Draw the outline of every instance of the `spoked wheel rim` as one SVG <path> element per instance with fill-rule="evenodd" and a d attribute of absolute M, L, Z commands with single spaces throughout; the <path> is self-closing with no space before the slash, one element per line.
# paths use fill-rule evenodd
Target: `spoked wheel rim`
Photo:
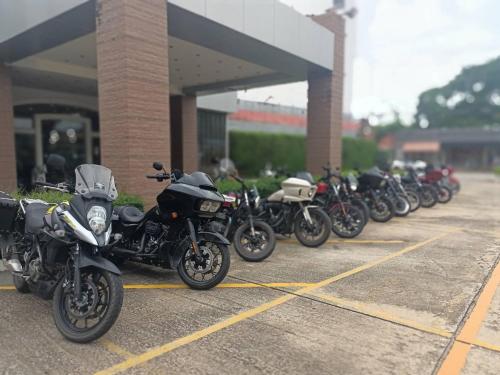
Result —
<path fill-rule="evenodd" d="M 95 327 L 101 323 L 105 317 L 109 307 L 110 287 L 107 280 L 100 272 L 94 271 L 95 272 L 82 271 L 81 278 L 81 294 L 80 298 L 76 298 L 73 287 L 68 286 L 64 290 L 64 294 L 60 302 L 62 310 L 62 317 L 66 324 L 72 328 L 75 332 L 85 332 Z"/>
<path fill-rule="evenodd" d="M 333 213 L 330 217 L 332 221 L 332 227 L 335 233 L 340 234 L 346 235 L 346 236 L 354 234 L 360 231 L 363 225 L 363 219 L 361 211 L 350 209 L 352 208 L 346 208 L 346 214 L 341 210 L 337 210 L 337 212 Z"/>
<path fill-rule="evenodd" d="M 390 210 L 389 211 L 389 207 L 387 203 L 383 201 L 380 201 L 374 205 L 374 209 L 373 211 L 374 213 L 377 218 L 383 218 L 387 216 Z"/>
<path fill-rule="evenodd" d="M 192 280 L 199 283 L 208 282 L 214 279 L 219 273 L 221 271 L 224 258 L 222 251 L 219 246 L 211 242 L 207 242 L 198 246 L 201 254 L 201 259 L 195 255 L 192 249 L 189 249 L 185 254 L 182 261 L 182 266 L 188 277 Z"/>
<path fill-rule="evenodd" d="M 321 216 L 317 213 L 313 211 L 309 211 L 312 223 L 310 225 L 303 216 L 297 225 L 299 225 L 299 229 L 304 240 L 310 241 L 312 242 L 321 239 L 324 235 L 325 230 L 330 230 L 325 228 L 325 226 Z"/>
<path fill-rule="evenodd" d="M 250 227 L 242 234 L 240 242 L 241 248 L 251 254 L 257 255 L 257 254 L 262 252 L 266 250 L 266 245 L 270 242 L 270 238 L 267 232 L 259 230 L 256 227 L 252 236 L 252 231 Z"/>

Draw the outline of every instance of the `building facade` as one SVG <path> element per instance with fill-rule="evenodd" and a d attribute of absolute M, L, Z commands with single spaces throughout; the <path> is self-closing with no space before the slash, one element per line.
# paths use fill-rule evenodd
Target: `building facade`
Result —
<path fill-rule="evenodd" d="M 112 169 L 120 190 L 144 196 L 151 204 L 159 186 L 143 178 L 154 160 L 162 161 L 167 168 L 174 167 L 190 172 L 198 169 L 222 145 L 210 142 L 210 133 L 216 140 L 225 111 L 201 108 L 199 96 L 305 80 L 309 82 L 308 168 L 315 173 L 326 159 L 334 165 L 340 165 L 340 138 L 342 114 L 344 19 L 333 11 L 309 18 L 275 0 L 250 1 L 246 0 L 41 0 L 31 3 L 13 1 L 0 3 L 0 170 L 0 190 L 13 190 L 19 185 L 27 186 L 37 174 L 42 173 L 47 154 L 56 153 L 66 156 L 68 168 L 84 163 L 101 163 Z"/>

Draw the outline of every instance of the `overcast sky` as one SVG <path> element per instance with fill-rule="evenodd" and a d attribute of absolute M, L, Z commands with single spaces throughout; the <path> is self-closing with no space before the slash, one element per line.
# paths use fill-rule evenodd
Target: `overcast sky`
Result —
<path fill-rule="evenodd" d="M 358 11 L 357 25 L 356 57 L 354 62 L 353 95 L 351 110 L 356 117 L 364 117 L 372 113 L 389 113 L 394 109 L 399 111 L 405 120 L 410 120 L 415 111 L 418 95 L 424 90 L 445 84 L 460 72 L 463 66 L 482 63 L 500 55 L 500 1 L 496 0 L 357 0 Z M 305 107 L 306 103 L 306 83 L 287 85 L 248 91 L 239 95 L 241 98 L 263 101 L 270 96 L 274 96 L 271 102 Z M 332 4 L 332 0 L 280 0 L 304 14 L 316 14 L 321 13 Z"/>

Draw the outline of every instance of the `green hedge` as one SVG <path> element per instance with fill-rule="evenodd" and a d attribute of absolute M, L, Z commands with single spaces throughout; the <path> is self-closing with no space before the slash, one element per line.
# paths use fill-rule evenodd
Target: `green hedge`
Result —
<path fill-rule="evenodd" d="M 500 176 L 500 166 L 496 166 L 498 167 L 494 167 L 493 171 L 496 175 Z"/>
<path fill-rule="evenodd" d="M 230 158 L 235 161 L 237 167 L 240 173 L 245 176 L 259 176 L 260 171 L 265 168 L 266 163 L 272 163 L 273 168 L 284 167 L 291 172 L 296 172 L 305 168 L 305 140 L 304 136 L 298 135 L 274 134 L 266 133 L 248 132 L 232 131 L 230 134 Z"/>
<path fill-rule="evenodd" d="M 255 185 L 261 197 L 266 197 L 273 193 L 281 188 L 280 185 L 284 178 L 273 178 L 267 177 L 265 178 L 251 179 L 244 181 L 247 187 L 251 188 Z M 217 187 L 220 192 L 225 193 L 232 192 L 236 192 L 240 191 L 241 187 L 240 183 L 232 179 L 226 179 L 217 182 Z"/>
<path fill-rule="evenodd" d="M 275 134 L 250 132 L 230 131 L 230 157 L 235 163 L 241 175 L 254 177 L 259 175 L 260 171 L 264 169 L 266 163 L 272 163 L 272 168 L 284 167 L 292 173 L 305 169 L 305 136 L 297 135 Z M 342 142 L 343 146 L 342 156 L 343 160 L 342 170 L 365 169 L 381 163 L 387 159 L 387 155 L 378 151 L 375 141 L 350 138 L 343 138 Z M 326 161 L 318 161 L 319 165 L 323 165 Z"/>
<path fill-rule="evenodd" d="M 45 201 L 49 203 L 58 203 L 71 200 L 72 196 L 71 194 L 66 194 L 55 191 L 33 190 L 35 191 L 27 192 L 18 191 L 12 194 L 17 199 L 25 198 L 34 199 L 39 199 Z M 144 204 L 143 199 L 139 197 L 134 195 L 124 194 L 119 194 L 118 198 L 112 203 L 116 206 L 127 205 L 134 206 L 142 210 L 144 209 Z"/>

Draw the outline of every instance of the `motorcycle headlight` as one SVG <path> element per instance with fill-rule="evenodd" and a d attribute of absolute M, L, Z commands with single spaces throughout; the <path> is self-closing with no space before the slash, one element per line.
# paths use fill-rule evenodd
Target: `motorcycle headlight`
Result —
<path fill-rule="evenodd" d="M 101 206 L 92 206 L 87 213 L 87 217 L 89 225 L 92 231 L 97 235 L 102 234 L 106 229 L 106 220 L 107 216 L 105 208 Z"/>
<path fill-rule="evenodd" d="M 217 212 L 221 205 L 221 203 L 213 201 L 205 200 L 200 204 L 200 206 L 199 210 L 203 212 L 209 212 L 213 213 Z"/>
<path fill-rule="evenodd" d="M 351 183 L 350 188 L 352 191 L 356 191 L 357 189 L 357 185 L 353 184 L 352 185 Z"/>

